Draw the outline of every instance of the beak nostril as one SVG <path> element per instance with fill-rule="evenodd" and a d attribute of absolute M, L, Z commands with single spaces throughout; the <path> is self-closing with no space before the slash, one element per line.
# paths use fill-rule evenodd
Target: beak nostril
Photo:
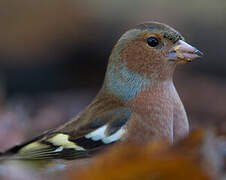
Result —
<path fill-rule="evenodd" d="M 197 49 L 195 50 L 195 54 L 196 54 L 200 56 L 204 56 L 204 53 L 203 53 Z"/>

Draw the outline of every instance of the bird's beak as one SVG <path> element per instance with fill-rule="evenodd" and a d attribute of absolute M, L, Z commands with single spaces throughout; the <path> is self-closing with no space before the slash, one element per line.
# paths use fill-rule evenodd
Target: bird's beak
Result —
<path fill-rule="evenodd" d="M 182 63 L 191 62 L 193 60 L 203 56 L 203 53 L 196 48 L 190 45 L 184 41 L 183 40 L 179 40 L 173 47 L 173 48 L 170 49 L 169 54 L 168 56 L 169 60 L 179 62 L 177 63 Z"/>

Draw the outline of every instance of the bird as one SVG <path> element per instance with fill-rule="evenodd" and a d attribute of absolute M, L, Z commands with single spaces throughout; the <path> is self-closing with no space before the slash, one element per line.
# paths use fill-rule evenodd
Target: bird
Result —
<path fill-rule="evenodd" d="M 178 64 L 185 64 L 203 56 L 203 53 L 196 48 L 187 43 L 182 35 L 175 29 L 165 24 L 153 21 L 142 23 L 127 31 L 121 36 L 113 48 L 109 58 L 106 72 L 103 84 L 100 90 L 88 106 L 75 117 L 64 124 L 54 129 L 49 130 L 38 136 L 21 144 L 15 146 L 0 154 L 0 160 L 12 159 L 15 160 L 50 160 L 59 159 L 70 160 L 93 157 L 97 153 L 102 151 L 113 144 L 134 142 L 141 145 L 150 141 L 158 140 L 162 140 L 173 143 L 187 135 L 189 131 L 189 125 L 186 111 L 174 85 L 173 76 L 175 69 Z"/>

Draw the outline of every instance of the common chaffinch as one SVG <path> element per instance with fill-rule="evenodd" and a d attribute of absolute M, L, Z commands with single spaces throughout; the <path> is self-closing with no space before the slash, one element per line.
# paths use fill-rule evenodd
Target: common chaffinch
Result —
<path fill-rule="evenodd" d="M 111 53 L 109 60 L 104 82 L 102 87 L 97 95 L 87 107 L 75 117 L 68 122 L 55 129 L 50 130 L 31 140 L 19 145 L 13 147 L 0 155 L 0 159 L 17 159 L 30 160 L 53 159 L 73 159 L 86 157 L 90 157 L 95 153 L 116 142 L 129 142 L 144 143 L 148 141 L 161 139 L 172 142 L 185 136 L 189 130 L 189 126 L 187 116 L 183 105 L 176 90 L 172 79 L 175 68 L 178 64 L 189 62 L 201 56 L 201 52 L 185 42 L 181 34 L 174 29 L 164 24 L 156 22 L 148 22 L 139 25 L 123 34 L 116 44 Z"/>

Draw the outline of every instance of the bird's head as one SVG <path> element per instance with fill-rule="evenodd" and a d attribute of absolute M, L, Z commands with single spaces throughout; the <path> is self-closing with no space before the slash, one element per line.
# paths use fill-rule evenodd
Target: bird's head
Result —
<path fill-rule="evenodd" d="M 113 50 L 111 55 L 110 62 L 116 66 L 120 63 L 125 64 L 126 68 L 134 72 L 147 77 L 151 77 L 164 78 L 164 76 L 172 76 L 175 66 L 178 64 L 189 62 L 203 55 L 202 53 L 194 47 L 185 42 L 183 36 L 178 32 L 174 29 L 164 24 L 156 22 L 147 22 L 137 26 L 133 29 L 129 30 L 123 34 L 115 46 Z"/>
<path fill-rule="evenodd" d="M 111 55 L 109 59 L 107 71 L 103 87 L 118 97 L 127 101 L 132 99 L 140 92 L 147 89 L 151 86 L 168 84 L 172 82 L 173 73 L 177 64 L 189 62 L 203 55 L 199 50 L 198 50 L 185 42 L 183 36 L 175 30 L 167 25 L 155 22 L 147 22 L 149 23 L 144 23 L 137 26 L 133 29 L 129 30 L 123 34 L 116 44 L 112 51 Z"/>

